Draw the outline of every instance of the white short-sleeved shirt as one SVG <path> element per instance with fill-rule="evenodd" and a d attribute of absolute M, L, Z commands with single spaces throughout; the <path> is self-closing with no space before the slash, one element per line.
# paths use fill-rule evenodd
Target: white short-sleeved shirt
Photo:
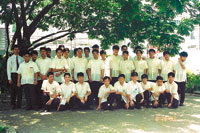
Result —
<path fill-rule="evenodd" d="M 119 72 L 120 68 L 119 66 L 120 66 L 121 57 L 119 55 L 115 56 L 116 55 L 112 55 L 108 58 L 111 58 L 109 59 L 110 63 L 110 69 L 112 69 L 112 77 L 118 77 L 119 76 Z"/>
<path fill-rule="evenodd" d="M 114 85 L 114 88 L 116 92 L 122 92 L 126 94 L 127 94 L 127 92 L 128 88 L 127 90 L 128 84 L 124 82 L 124 83 L 122 86 L 118 80 Z M 123 96 L 122 95 L 122 99 L 126 102 L 124 103 L 127 103 L 127 97 Z"/>
<path fill-rule="evenodd" d="M 162 86 L 158 86 L 157 83 L 155 83 L 153 88 L 152 93 L 154 93 L 154 94 L 162 92 L 166 90 L 164 83 Z M 156 100 L 158 100 L 159 96 L 160 95 L 156 96 L 155 95 Z M 152 100 L 154 100 L 153 97 Z"/>
<path fill-rule="evenodd" d="M 92 69 L 91 70 L 91 75 L 92 81 L 100 81 L 101 77 L 101 69 L 102 71 L 105 67 L 104 66 L 104 62 L 100 59 L 94 59 L 94 58 L 90 60 L 88 64 L 88 68 Z"/>
<path fill-rule="evenodd" d="M 74 74 L 74 78 L 77 82 L 78 78 L 77 80 L 77 74 L 80 72 L 84 73 L 84 81 L 88 81 L 88 76 L 86 72 L 86 71 L 88 68 L 88 62 L 86 58 L 85 57 L 79 58 L 80 57 L 75 57 L 73 60 L 73 64 Z"/>
<path fill-rule="evenodd" d="M 52 64 L 51 68 L 56 69 L 61 69 L 65 68 L 65 67 L 62 62 L 63 61 L 63 57 L 59 59 L 57 56 L 52 60 Z M 64 74 L 63 72 L 60 76 L 56 77 L 56 73 L 60 73 L 59 72 L 55 72 L 54 75 L 54 80 L 60 83 L 64 82 L 63 81 Z"/>
<path fill-rule="evenodd" d="M 101 98 L 101 103 L 106 102 L 107 102 L 107 99 L 109 95 L 108 94 L 105 98 L 105 94 L 110 91 L 115 90 L 112 85 L 110 85 L 107 87 L 104 85 L 102 85 L 99 90 L 98 97 Z"/>
<path fill-rule="evenodd" d="M 126 83 L 127 82 L 129 82 L 131 78 L 131 70 L 132 72 L 135 68 L 135 67 L 132 60 L 129 59 L 125 60 L 124 59 L 120 61 L 120 70 L 121 74 L 124 74 L 125 76 Z"/>
<path fill-rule="evenodd" d="M 141 84 L 141 85 L 144 91 L 154 87 L 154 85 L 155 83 L 147 81 L 147 83 L 145 85 L 142 81 Z"/>
<path fill-rule="evenodd" d="M 104 76 L 109 76 L 110 78 L 110 63 L 109 58 L 105 58 L 107 59 L 105 60 L 100 59 L 103 61 L 104 65 Z"/>
<path fill-rule="evenodd" d="M 74 83 L 70 81 L 68 84 L 64 83 L 60 85 L 60 90 L 61 90 L 60 94 L 61 94 L 63 98 L 62 99 L 61 104 L 64 105 L 66 104 L 66 101 L 69 96 L 71 96 L 72 93 L 76 92 L 75 85 Z"/>
<path fill-rule="evenodd" d="M 181 62 L 184 64 L 185 68 L 185 69 L 182 68 L 179 62 L 178 61 L 175 65 L 174 70 L 175 68 L 175 81 L 178 82 L 185 82 L 187 79 L 186 68 L 186 64 L 188 63 L 184 62 Z"/>
<path fill-rule="evenodd" d="M 58 82 L 54 81 L 51 83 L 50 84 L 48 80 L 44 80 L 42 86 L 41 90 L 48 92 L 50 92 L 50 94 L 54 94 L 55 95 L 59 93 L 60 93 L 60 84 L 59 86 Z"/>
<path fill-rule="evenodd" d="M 79 97 L 84 98 L 88 92 L 92 92 L 91 91 L 89 84 L 87 82 L 83 82 L 83 84 L 80 84 L 79 82 L 75 84 L 76 92 Z"/>
<path fill-rule="evenodd" d="M 168 61 L 167 61 L 164 59 L 163 59 L 160 64 L 159 69 L 161 69 L 161 76 L 162 76 L 164 81 L 167 81 L 168 79 L 168 74 L 169 72 L 173 72 L 174 68 L 174 62 L 170 60 Z"/>
<path fill-rule="evenodd" d="M 174 94 L 174 98 L 177 100 L 179 100 L 178 87 L 178 85 L 174 82 L 171 83 L 171 84 L 168 82 L 167 82 L 163 85 L 165 85 L 165 88 L 169 90 L 171 94 Z"/>
<path fill-rule="evenodd" d="M 142 74 L 144 74 L 144 70 L 149 68 L 148 67 L 146 60 L 141 59 L 139 60 L 135 60 L 133 61 L 135 66 L 135 70 L 138 74 L 138 80 L 142 80 L 141 79 Z"/>
<path fill-rule="evenodd" d="M 144 92 L 144 91 L 140 83 L 138 82 L 134 83 L 133 81 L 129 81 L 128 83 L 128 87 L 127 94 L 129 94 L 130 95 L 132 100 L 136 101 L 136 95 Z"/>
<path fill-rule="evenodd" d="M 27 84 L 34 84 L 35 74 L 35 73 L 39 72 L 37 65 L 37 64 L 31 61 L 27 62 L 29 63 L 24 62 L 20 64 L 19 68 L 17 73 L 20 74 L 21 74 L 21 83 L 22 85 Z"/>
<path fill-rule="evenodd" d="M 157 58 L 152 58 L 154 59 L 149 58 L 147 59 L 148 69 L 148 74 L 147 72 L 148 76 L 148 79 L 151 80 L 156 80 L 156 77 L 160 74 L 158 72 L 160 64 L 160 60 Z"/>
<path fill-rule="evenodd" d="M 37 65 L 39 69 L 39 72 L 43 75 L 47 74 L 48 71 L 51 65 L 51 59 L 47 57 L 44 59 L 41 57 L 37 59 L 36 62 Z M 41 79 L 38 75 L 38 80 L 42 80 Z"/>

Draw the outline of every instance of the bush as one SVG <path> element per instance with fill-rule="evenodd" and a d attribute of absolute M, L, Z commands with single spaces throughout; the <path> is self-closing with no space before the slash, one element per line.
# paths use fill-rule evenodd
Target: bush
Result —
<path fill-rule="evenodd" d="M 0 125 L 0 133 L 7 133 L 8 131 L 8 127 L 6 126 L 4 126 Z"/>
<path fill-rule="evenodd" d="M 191 72 L 187 72 L 187 79 L 186 88 L 186 92 L 191 93 L 193 93 L 195 91 L 200 91 L 200 75 L 195 75 L 195 74 Z"/>

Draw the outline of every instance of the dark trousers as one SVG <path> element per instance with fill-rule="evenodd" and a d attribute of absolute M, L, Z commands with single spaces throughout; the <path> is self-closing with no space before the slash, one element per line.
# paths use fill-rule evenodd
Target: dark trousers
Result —
<path fill-rule="evenodd" d="M 76 105 L 81 109 L 87 109 L 91 106 L 90 105 L 94 104 L 93 103 L 94 96 L 92 94 L 88 96 L 87 101 L 84 102 L 86 103 L 83 103 L 80 101 L 81 100 L 76 97 L 74 100 L 75 105 Z"/>
<path fill-rule="evenodd" d="M 133 106 L 129 105 L 129 109 L 134 109 L 135 107 L 139 109 L 142 107 L 140 106 L 144 103 L 140 103 L 141 99 L 142 99 L 142 95 L 141 94 L 137 94 L 136 97 L 136 101 L 133 100 L 134 104 Z"/>
<path fill-rule="evenodd" d="M 43 81 L 44 80 L 38 80 L 38 85 L 37 83 L 35 90 L 36 88 L 36 100 L 38 101 L 36 101 L 39 108 L 41 108 L 45 105 L 42 104 L 42 95 L 43 91 L 41 89 Z"/>
<path fill-rule="evenodd" d="M 120 108 L 124 108 L 126 103 L 124 101 L 121 94 L 116 94 L 117 108 L 119 109 Z"/>
<path fill-rule="evenodd" d="M 51 104 L 52 105 L 47 105 L 47 103 L 50 99 L 50 96 L 47 94 L 43 94 L 42 97 L 42 101 L 44 105 L 44 109 L 49 111 L 52 110 L 57 110 L 58 107 L 60 103 L 60 99 L 58 98 L 54 98 Z"/>
<path fill-rule="evenodd" d="M 178 106 L 178 100 L 174 98 L 173 99 L 171 107 L 173 108 L 177 108 Z M 165 91 L 165 96 L 168 102 L 168 105 L 171 101 L 171 96 L 173 96 L 169 93 L 166 93 Z"/>
<path fill-rule="evenodd" d="M 165 94 L 160 94 L 158 100 L 158 102 L 159 104 L 155 106 L 155 104 L 154 106 L 155 101 L 152 102 L 153 108 L 156 108 L 164 104 L 165 100 Z"/>
<path fill-rule="evenodd" d="M 94 96 L 96 104 L 98 105 L 99 98 L 98 97 L 99 88 L 101 87 L 102 83 L 98 81 L 92 81 L 90 84 L 91 91 L 93 96 Z"/>
<path fill-rule="evenodd" d="M 151 92 L 147 90 L 145 90 L 144 93 L 144 99 L 146 102 L 147 107 L 148 106 L 150 102 L 149 99 L 151 95 Z"/>
<path fill-rule="evenodd" d="M 116 94 L 115 93 L 111 93 L 108 97 L 106 102 L 101 103 L 101 108 L 104 110 L 108 110 L 112 109 L 112 105 L 114 101 L 115 97 L 116 99 Z"/>
<path fill-rule="evenodd" d="M 114 86 L 114 84 L 118 81 L 118 77 L 112 77 L 112 79 L 110 83 Z"/>
<path fill-rule="evenodd" d="M 180 104 L 183 104 L 184 102 L 185 96 L 186 82 L 176 82 L 178 86 L 178 92 L 180 95 Z"/>
<path fill-rule="evenodd" d="M 24 84 L 26 85 L 22 85 L 23 90 L 24 90 L 26 101 L 26 109 L 30 110 L 31 109 L 38 109 L 38 108 L 36 100 L 36 96 L 35 85 L 33 84 Z"/>
<path fill-rule="evenodd" d="M 11 92 L 10 90 L 11 94 L 11 105 L 15 107 L 18 106 L 16 107 L 21 108 L 22 102 L 22 87 L 17 87 L 17 82 L 18 74 L 16 73 L 11 73 L 11 77 L 12 83 L 10 86 L 11 88 Z M 17 103 L 16 101 L 17 99 Z"/>
<path fill-rule="evenodd" d="M 75 98 L 77 97 L 74 96 L 72 97 L 71 97 L 69 102 L 64 105 L 60 105 L 59 111 L 64 111 L 70 109 L 72 109 L 74 104 L 75 104 Z"/>

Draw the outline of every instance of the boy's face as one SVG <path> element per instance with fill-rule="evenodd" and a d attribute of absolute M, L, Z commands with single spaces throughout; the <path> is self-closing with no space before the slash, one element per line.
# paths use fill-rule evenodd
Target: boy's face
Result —
<path fill-rule="evenodd" d="M 48 82 L 53 82 L 54 78 L 54 75 L 49 75 L 48 80 L 50 81 Z"/>
<path fill-rule="evenodd" d="M 78 79 L 79 82 L 82 83 L 84 82 L 84 77 L 83 76 L 79 76 Z"/>
<path fill-rule="evenodd" d="M 36 60 L 37 59 L 37 55 L 35 54 L 32 55 L 32 60 Z"/>
<path fill-rule="evenodd" d="M 84 51 L 85 56 L 89 56 L 90 51 L 87 49 L 85 50 Z"/>
<path fill-rule="evenodd" d="M 142 81 L 145 85 L 146 84 L 148 79 L 147 78 L 143 78 Z"/>
<path fill-rule="evenodd" d="M 127 51 L 129 49 L 127 47 L 123 47 L 121 51 L 124 52 L 122 51 Z"/>
<path fill-rule="evenodd" d="M 44 57 L 46 56 L 46 51 L 45 50 L 41 50 L 40 53 L 41 56 Z"/>
<path fill-rule="evenodd" d="M 64 78 L 65 81 L 68 82 L 70 81 L 70 76 L 68 75 L 67 74 Z"/>
<path fill-rule="evenodd" d="M 110 80 L 109 79 L 105 79 L 104 82 L 105 85 L 108 86 L 110 85 Z"/>
<path fill-rule="evenodd" d="M 113 49 L 113 55 L 118 55 L 119 50 L 115 49 Z"/>
<path fill-rule="evenodd" d="M 80 50 L 77 50 L 77 55 L 80 59 L 82 56 L 82 50 L 78 49 Z"/>
<path fill-rule="evenodd" d="M 118 79 L 121 84 L 123 84 L 125 82 L 125 78 L 121 77 Z"/>
<path fill-rule="evenodd" d="M 60 50 L 58 50 L 56 54 L 58 58 L 61 58 L 62 54 L 62 51 Z"/>
<path fill-rule="evenodd" d="M 170 76 L 169 75 L 168 79 L 171 84 L 174 80 L 174 77 Z"/>
<path fill-rule="evenodd" d="M 128 54 L 125 53 L 124 52 L 123 57 L 125 60 L 128 59 Z"/>
<path fill-rule="evenodd" d="M 98 58 L 98 53 L 97 52 L 93 52 L 93 56 L 95 59 Z"/>
<path fill-rule="evenodd" d="M 181 56 L 180 58 L 182 62 L 186 61 L 186 58 L 188 57 L 185 57 Z"/>
<path fill-rule="evenodd" d="M 48 57 L 51 57 L 51 51 L 47 51 L 46 53 Z"/>
<path fill-rule="evenodd" d="M 14 50 L 13 51 L 15 55 L 18 55 L 19 53 L 19 48 L 14 48 Z"/>
<path fill-rule="evenodd" d="M 142 55 L 142 53 L 138 51 L 137 54 L 136 52 L 137 57 L 141 57 Z"/>
<path fill-rule="evenodd" d="M 156 81 L 158 85 L 158 86 L 162 86 L 163 82 L 162 80 L 158 80 Z"/>
<path fill-rule="evenodd" d="M 169 60 L 170 56 L 171 55 L 168 54 L 164 55 L 165 60 Z"/>
<path fill-rule="evenodd" d="M 139 76 L 131 76 L 131 80 L 133 81 L 137 81 L 138 77 Z"/>
<path fill-rule="evenodd" d="M 101 56 L 104 60 L 106 58 L 106 54 L 101 54 Z"/>
<path fill-rule="evenodd" d="M 64 51 L 64 57 L 68 57 L 69 53 L 67 50 L 65 53 Z"/>
<path fill-rule="evenodd" d="M 24 58 L 25 62 L 29 62 L 30 60 L 30 56 L 31 55 L 28 54 L 24 55 Z"/>
<path fill-rule="evenodd" d="M 150 58 L 154 58 L 155 54 L 155 53 L 151 51 L 149 54 Z"/>

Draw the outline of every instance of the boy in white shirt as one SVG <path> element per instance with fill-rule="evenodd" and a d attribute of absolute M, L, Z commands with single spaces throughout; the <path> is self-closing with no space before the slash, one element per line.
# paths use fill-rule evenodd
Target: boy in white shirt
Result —
<path fill-rule="evenodd" d="M 100 53 L 101 59 L 104 63 L 104 76 L 110 76 L 110 69 L 109 58 L 106 58 L 106 51 L 105 50 L 101 50 Z"/>
<path fill-rule="evenodd" d="M 112 105 L 114 101 L 115 97 L 115 92 L 116 92 L 112 85 L 110 83 L 110 77 L 106 76 L 103 79 L 104 85 L 101 86 L 98 94 L 99 100 L 99 104 L 96 110 L 101 110 L 99 109 L 108 110 L 113 110 L 113 106 Z"/>
<path fill-rule="evenodd" d="M 73 60 L 70 58 L 69 57 L 70 50 L 67 48 L 66 47 L 63 51 L 64 58 L 63 58 L 62 62 L 65 69 L 65 73 L 66 72 L 70 73 L 71 76 L 71 72 L 73 65 Z M 64 82 L 64 79 L 63 80 Z"/>
<path fill-rule="evenodd" d="M 128 108 L 128 101 L 127 103 L 128 99 L 127 92 L 127 87 L 128 87 L 126 82 L 125 81 L 125 76 L 124 74 L 120 74 L 118 78 L 118 81 L 115 83 L 114 88 L 116 92 L 117 107 L 118 109 L 123 108 L 129 109 Z"/>
<path fill-rule="evenodd" d="M 186 58 L 188 57 L 188 53 L 184 51 L 179 54 L 180 55 L 180 59 L 179 57 L 177 64 L 175 66 L 175 80 L 178 85 L 178 92 L 180 95 L 180 106 L 184 106 L 185 93 L 186 83 L 187 78 L 186 71 Z"/>
<path fill-rule="evenodd" d="M 157 108 L 158 107 L 162 108 L 165 100 L 165 96 L 164 94 L 166 89 L 163 83 L 163 78 L 161 76 L 157 76 L 156 81 L 156 83 L 153 88 L 152 93 L 153 99 L 154 99 L 152 103 L 153 107 L 153 108 Z"/>
<path fill-rule="evenodd" d="M 110 64 L 110 70 L 111 84 L 114 85 L 114 83 L 118 81 L 118 78 L 120 69 L 119 65 L 120 66 L 121 57 L 118 55 L 119 50 L 119 46 L 117 45 L 115 45 L 112 47 L 113 53 L 114 54 L 109 57 L 110 59 L 109 58 Z"/>
<path fill-rule="evenodd" d="M 137 109 L 141 109 L 141 105 L 142 105 L 144 101 L 144 97 L 143 93 L 144 91 L 140 83 L 136 81 L 138 80 L 138 74 L 137 72 L 133 72 L 132 74 L 131 72 L 131 81 L 129 81 L 128 86 L 127 94 L 129 98 L 129 102 L 128 100 L 129 105 L 128 108 L 133 109 L 134 109 L 135 106 Z"/>
<path fill-rule="evenodd" d="M 75 101 L 79 108 L 80 109 L 90 109 L 90 104 L 91 106 L 93 102 L 93 98 L 94 98 L 92 94 L 91 96 L 91 90 L 88 82 L 84 82 L 84 73 L 80 72 L 77 75 L 78 81 L 75 85 L 76 89 L 76 96 Z"/>
<path fill-rule="evenodd" d="M 44 80 L 42 86 L 41 90 L 43 91 L 42 98 L 43 103 L 44 107 L 45 112 L 46 111 L 50 111 L 52 109 L 57 110 L 58 106 L 60 103 L 60 86 L 58 82 L 54 81 L 54 74 L 53 72 L 49 72 L 47 75 L 47 80 Z"/>
<path fill-rule="evenodd" d="M 120 62 L 120 74 L 124 74 L 126 78 L 126 80 L 125 78 L 126 82 L 129 82 L 131 79 L 131 74 L 134 70 L 135 68 L 132 60 L 128 59 L 129 53 L 128 51 L 124 51 L 123 54 L 123 58 Z"/>
<path fill-rule="evenodd" d="M 159 68 L 159 75 L 163 77 L 164 82 L 166 82 L 168 79 L 168 73 L 170 72 L 174 72 L 174 63 L 171 59 L 170 61 L 170 52 L 168 51 L 167 51 L 163 52 L 164 59 L 161 61 Z"/>
<path fill-rule="evenodd" d="M 76 94 L 76 90 L 75 85 L 74 83 L 70 81 L 70 73 L 65 73 L 64 76 L 65 83 L 64 81 L 63 85 L 62 83 L 60 87 L 61 91 L 60 92 L 61 96 L 61 100 L 60 104 L 58 108 L 59 111 L 63 111 L 67 109 L 72 109 L 74 104 L 74 99 Z"/>
<path fill-rule="evenodd" d="M 28 52 L 27 51 L 24 55 L 24 62 L 20 64 L 19 68 L 17 74 L 18 72 L 18 81 L 17 86 L 20 87 L 21 87 L 22 84 L 22 87 L 25 93 L 26 103 L 26 110 L 32 110 L 30 109 L 38 110 L 38 104 L 37 106 L 36 96 L 35 85 L 37 85 L 38 72 L 39 72 L 37 65 L 34 62 L 30 61 L 31 57 L 30 53 Z"/>
<path fill-rule="evenodd" d="M 135 66 L 135 72 L 139 73 L 138 74 L 138 79 L 140 82 L 142 74 L 147 74 L 147 70 L 148 68 L 146 60 L 143 60 L 142 57 L 143 51 L 142 50 L 138 50 L 136 51 L 137 57 L 137 59 L 133 61 L 133 62 Z"/>
<path fill-rule="evenodd" d="M 178 90 L 178 85 L 174 82 L 175 74 L 172 72 L 171 71 L 168 75 L 168 80 L 165 84 L 166 89 L 165 91 L 165 95 L 168 102 L 168 108 L 177 108 L 178 106 L 179 99 Z"/>
<path fill-rule="evenodd" d="M 103 61 L 100 59 L 99 58 L 99 51 L 95 49 L 95 50 L 92 51 L 93 57 L 89 62 L 88 65 L 88 71 L 89 81 L 92 93 L 95 99 L 95 101 L 97 104 L 98 106 L 98 95 L 99 89 L 102 84 L 104 75 L 104 67 L 105 69 Z"/>
<path fill-rule="evenodd" d="M 149 108 L 150 106 L 149 107 L 150 102 L 150 98 L 152 93 L 151 92 L 153 89 L 154 83 L 148 81 L 148 75 L 147 74 L 143 74 L 141 77 L 142 81 L 141 84 L 144 91 L 143 94 L 144 92 L 144 98 L 146 103 L 146 107 Z"/>

